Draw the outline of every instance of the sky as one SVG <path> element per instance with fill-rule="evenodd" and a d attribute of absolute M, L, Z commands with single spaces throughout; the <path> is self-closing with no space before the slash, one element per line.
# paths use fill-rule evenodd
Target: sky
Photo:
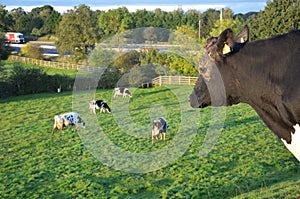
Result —
<path fill-rule="evenodd" d="M 139 9 L 154 10 L 157 8 L 160 8 L 165 11 L 172 11 L 181 8 L 185 11 L 192 9 L 195 9 L 202 12 L 210 8 L 216 9 L 227 8 L 232 9 L 235 14 L 241 13 L 245 13 L 253 11 L 257 12 L 264 9 L 266 5 L 267 0 L 204 0 L 191 0 L 187 1 L 177 0 L 152 0 L 148 1 L 138 0 L 87 0 L 83 1 L 75 0 L 0 0 L 0 4 L 5 5 L 5 9 L 10 11 L 14 8 L 22 7 L 26 11 L 30 12 L 33 8 L 40 7 L 46 5 L 50 5 L 57 11 L 61 13 L 67 12 L 67 10 L 74 9 L 75 6 L 79 6 L 80 4 L 84 4 L 88 6 L 93 10 L 104 10 L 113 9 L 125 6 L 129 11 L 134 12 Z"/>

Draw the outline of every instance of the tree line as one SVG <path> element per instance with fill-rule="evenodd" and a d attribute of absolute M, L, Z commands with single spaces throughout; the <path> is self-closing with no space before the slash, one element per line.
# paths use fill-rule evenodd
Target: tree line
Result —
<path fill-rule="evenodd" d="M 176 10 L 169 12 L 164 11 L 158 8 L 153 11 L 149 11 L 145 9 L 138 10 L 130 13 L 126 7 L 122 7 L 105 11 L 98 10 L 94 11 L 88 6 L 83 4 L 75 7 L 62 14 L 57 11 L 50 5 L 34 8 L 29 12 L 24 11 L 21 7 L 9 11 L 5 9 L 5 5 L 0 4 L 0 33 L 10 31 L 22 32 L 26 35 L 42 36 L 43 35 L 55 35 L 57 38 L 57 48 L 60 53 L 71 52 L 71 58 L 75 62 L 85 59 L 89 50 L 94 48 L 96 44 L 111 36 L 125 31 L 142 27 L 156 27 L 163 28 L 174 31 L 179 31 L 200 41 L 211 35 L 216 35 L 223 29 L 230 27 L 237 31 L 246 23 L 250 26 L 252 40 L 269 37 L 278 34 L 286 32 L 292 29 L 298 29 L 300 24 L 300 0 L 275 0 L 267 2 L 265 9 L 259 12 L 251 12 L 244 14 L 234 14 L 230 8 L 224 8 L 222 11 L 222 20 L 220 20 L 220 10 L 213 9 L 209 9 L 201 13 L 196 10 L 183 11 L 180 7 Z"/>
<path fill-rule="evenodd" d="M 104 11 L 98 10 L 94 11 L 86 5 L 80 5 L 61 14 L 48 5 L 32 9 L 32 12 L 25 12 L 21 7 L 8 11 L 0 3 L 0 60 L 6 59 L 10 53 L 4 41 L 4 32 L 11 31 L 21 32 L 27 35 L 39 36 L 48 35 L 55 35 L 57 39 L 56 44 L 58 50 L 62 55 L 66 52 L 71 52 L 70 60 L 74 62 L 81 62 L 86 59 L 91 66 L 103 66 L 105 70 L 99 82 L 94 84 L 99 88 L 111 88 L 118 84 L 126 86 L 138 86 L 142 83 L 151 81 L 151 79 L 159 75 L 169 75 L 178 74 L 194 76 L 198 74 L 195 63 L 199 60 L 198 55 L 190 55 L 195 58 L 194 62 L 176 53 L 168 52 L 161 52 L 156 49 L 145 49 L 141 51 L 132 51 L 124 53 L 118 53 L 101 48 L 97 44 L 112 38 L 118 41 L 113 44 L 119 44 L 121 38 L 130 40 L 134 43 L 158 43 L 172 40 L 181 45 L 186 45 L 186 37 L 177 37 L 181 35 L 189 37 L 201 46 L 205 43 L 206 38 L 212 35 L 216 36 L 224 29 L 230 27 L 236 32 L 240 31 L 246 23 L 250 28 L 251 40 L 261 39 L 287 32 L 293 29 L 299 29 L 300 23 L 300 0 L 275 0 L 267 2 L 265 9 L 259 12 L 251 12 L 244 14 L 234 14 L 232 10 L 228 8 L 222 9 L 222 20 L 220 20 L 220 10 L 209 9 L 202 13 L 195 10 L 184 11 L 179 9 L 169 12 L 164 11 L 158 8 L 154 11 L 140 10 L 130 13 L 126 7 Z M 41 92 L 55 91 L 58 86 L 62 86 L 64 90 L 70 90 L 74 79 L 67 76 L 55 75 L 47 75 L 43 70 L 32 68 L 26 69 L 16 62 L 11 73 L 6 73 L 0 61 L 0 74 L 1 78 L 0 85 L 0 97 Z M 37 50 L 32 46 L 27 46 L 24 51 L 29 54 Z M 82 85 L 88 87 L 85 83 L 98 78 L 92 78 L 88 81 L 83 78 Z M 199 33 L 199 24 L 201 29 Z"/>

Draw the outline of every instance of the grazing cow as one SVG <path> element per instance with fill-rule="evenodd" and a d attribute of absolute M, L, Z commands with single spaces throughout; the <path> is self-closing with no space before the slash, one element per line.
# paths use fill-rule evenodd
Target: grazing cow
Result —
<path fill-rule="evenodd" d="M 168 129 L 168 125 L 166 119 L 162 117 L 161 116 L 158 120 L 154 120 L 152 124 L 152 144 L 154 143 L 154 139 L 158 140 L 158 137 L 159 135 L 161 140 L 163 138 L 164 142 L 165 140 L 166 133 Z"/>
<path fill-rule="evenodd" d="M 294 155 L 300 161 L 300 90 L 300 30 L 295 30 L 288 33 L 276 36 L 272 38 L 248 42 L 249 34 L 249 30 L 246 25 L 241 33 L 235 38 L 232 29 L 227 29 L 222 32 L 219 37 L 212 37 L 207 40 L 205 48 L 206 53 L 199 63 L 199 76 L 193 91 L 189 98 L 191 106 L 195 108 L 203 108 L 210 105 L 217 106 L 228 106 L 242 102 L 250 105 L 257 113 L 267 126 L 285 145 Z M 221 76 L 224 86 L 225 91 L 223 96 L 216 96 L 215 93 L 209 91 L 217 90 L 216 86 L 218 83 L 217 73 Z"/>
<path fill-rule="evenodd" d="M 116 96 L 121 95 L 123 96 L 123 98 L 127 96 L 132 97 L 132 95 L 128 88 L 120 88 L 118 87 L 114 89 L 114 98 L 116 98 Z"/>
<path fill-rule="evenodd" d="M 78 124 L 81 124 L 84 129 L 85 127 L 85 123 L 81 118 L 78 113 L 74 112 L 70 112 L 68 113 L 63 114 L 59 115 L 56 115 L 54 118 L 54 125 L 52 131 L 52 135 L 54 134 L 54 130 L 57 129 L 63 132 L 63 127 L 74 126 L 75 124 L 76 128 L 72 130 L 77 130 L 78 126 Z"/>
<path fill-rule="evenodd" d="M 110 108 L 106 102 L 107 101 L 101 100 L 93 100 L 89 103 L 89 107 L 90 111 L 94 113 L 95 115 L 96 113 L 96 109 L 100 109 L 100 113 L 105 112 L 105 111 L 109 113 L 111 113 L 111 109 Z"/>

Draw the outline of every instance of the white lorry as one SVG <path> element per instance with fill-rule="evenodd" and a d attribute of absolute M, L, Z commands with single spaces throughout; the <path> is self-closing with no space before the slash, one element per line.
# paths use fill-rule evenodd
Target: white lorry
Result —
<path fill-rule="evenodd" d="M 24 35 L 22 33 L 16 32 L 7 32 L 5 35 L 6 42 L 9 43 L 25 43 Z"/>

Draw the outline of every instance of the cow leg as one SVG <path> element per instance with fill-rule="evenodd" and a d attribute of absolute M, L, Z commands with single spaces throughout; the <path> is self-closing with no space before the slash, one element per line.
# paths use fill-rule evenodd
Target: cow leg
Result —
<path fill-rule="evenodd" d="M 79 126 L 77 125 L 74 126 L 76 127 L 71 130 L 76 131 L 77 131 L 77 130 Z"/>
<path fill-rule="evenodd" d="M 58 123 L 56 120 L 52 129 L 52 135 L 54 135 L 55 128 L 56 129 L 60 130 L 60 128 L 59 121 Z"/>
<path fill-rule="evenodd" d="M 158 136 L 157 135 L 153 135 L 152 138 L 152 143 L 153 145 L 155 138 L 158 142 Z"/>
<path fill-rule="evenodd" d="M 54 135 L 54 131 L 57 127 L 57 121 L 55 117 L 54 118 L 54 124 L 52 130 L 52 135 Z"/>
<path fill-rule="evenodd" d="M 166 132 L 165 134 L 165 132 L 161 133 L 163 134 L 163 140 L 165 141 Z"/>
<path fill-rule="evenodd" d="M 57 129 L 63 134 L 65 132 L 61 129 L 63 128 L 53 127 L 52 132 L 52 136 L 54 136 L 54 132 L 56 128 Z M 58 135 L 60 141 L 60 137 L 58 133 Z"/>
<path fill-rule="evenodd" d="M 154 136 L 152 136 L 152 146 L 154 143 Z"/>

